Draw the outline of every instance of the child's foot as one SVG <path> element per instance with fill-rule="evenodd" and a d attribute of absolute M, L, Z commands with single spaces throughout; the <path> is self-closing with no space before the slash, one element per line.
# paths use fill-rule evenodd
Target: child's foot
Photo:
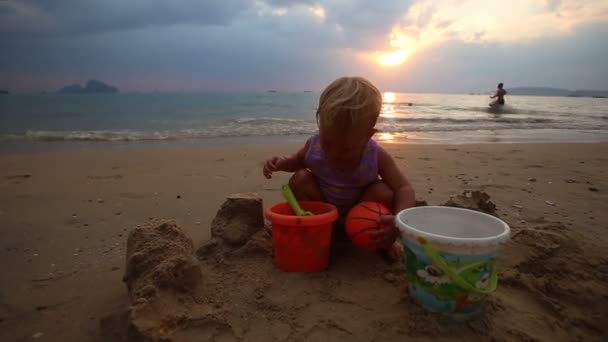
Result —
<path fill-rule="evenodd" d="M 397 239 L 389 249 L 389 252 L 391 256 L 396 261 L 402 261 L 404 258 L 404 247 L 400 239 Z"/>
<path fill-rule="evenodd" d="M 391 246 L 385 249 L 378 249 L 380 256 L 384 259 L 387 264 L 392 264 L 404 260 L 404 248 L 400 240 L 398 238 Z"/>

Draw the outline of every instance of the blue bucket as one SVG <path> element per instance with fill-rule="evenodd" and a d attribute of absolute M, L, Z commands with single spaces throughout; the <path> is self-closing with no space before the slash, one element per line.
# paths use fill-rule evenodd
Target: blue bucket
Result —
<path fill-rule="evenodd" d="M 410 294 L 428 310 L 465 318 L 478 313 L 486 297 L 496 289 L 497 283 L 496 259 L 500 248 L 510 238 L 510 228 L 505 222 L 493 216 L 467 209 L 434 206 L 407 208 L 396 215 L 396 223 L 401 232 L 406 254 L 406 265 Z"/>

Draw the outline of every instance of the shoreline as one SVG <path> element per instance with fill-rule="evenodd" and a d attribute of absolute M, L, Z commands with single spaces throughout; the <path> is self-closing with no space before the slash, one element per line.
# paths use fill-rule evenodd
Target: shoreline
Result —
<path fill-rule="evenodd" d="M 458 145 L 481 144 L 573 144 L 582 143 L 586 144 L 603 143 L 608 143 L 608 132 L 600 131 L 575 131 L 546 129 L 542 130 L 457 131 L 396 133 L 378 132 L 373 138 L 379 142 L 388 145 Z M 144 140 L 121 141 L 79 140 L 28 140 L 0 141 L 0 155 L 39 152 L 82 150 L 126 149 L 169 148 L 190 148 L 222 146 L 254 145 L 259 146 L 278 144 L 304 143 L 310 135 L 287 135 L 283 136 L 243 136 L 190 139 Z"/>

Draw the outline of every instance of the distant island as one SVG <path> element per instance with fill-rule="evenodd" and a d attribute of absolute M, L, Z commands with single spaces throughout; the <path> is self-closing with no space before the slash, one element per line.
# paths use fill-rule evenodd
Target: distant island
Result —
<path fill-rule="evenodd" d="M 80 84 L 75 84 L 66 86 L 60 89 L 57 93 L 66 94 L 81 94 L 104 93 L 117 93 L 120 91 L 115 87 L 104 83 L 104 82 L 97 80 L 89 80 L 83 88 Z"/>
<path fill-rule="evenodd" d="M 8 90 L 4 90 L 0 89 L 0 95 L 8 95 L 10 94 Z"/>
<path fill-rule="evenodd" d="M 507 89 L 508 95 L 542 96 L 554 96 L 577 97 L 587 97 L 604 98 L 608 98 L 608 91 L 594 90 L 571 90 L 559 88 L 541 87 L 518 87 L 514 88 Z"/>

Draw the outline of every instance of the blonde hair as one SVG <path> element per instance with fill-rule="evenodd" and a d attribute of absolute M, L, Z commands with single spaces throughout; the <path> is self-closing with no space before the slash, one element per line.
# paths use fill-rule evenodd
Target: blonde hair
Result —
<path fill-rule="evenodd" d="M 379 116 L 382 104 L 382 96 L 379 90 L 371 82 L 364 78 L 360 77 L 341 77 L 332 82 L 323 92 L 320 97 L 317 115 L 317 119 L 321 127 L 342 128 L 346 129 L 353 128 L 358 126 L 364 129 L 373 129 Z"/>

